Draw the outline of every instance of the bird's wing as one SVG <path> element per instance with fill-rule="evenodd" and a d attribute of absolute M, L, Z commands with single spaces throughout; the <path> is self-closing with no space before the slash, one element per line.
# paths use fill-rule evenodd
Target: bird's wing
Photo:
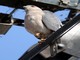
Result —
<path fill-rule="evenodd" d="M 43 16 L 42 20 L 46 27 L 51 30 L 55 31 L 59 29 L 62 25 L 61 21 L 59 20 L 61 19 L 57 19 L 59 18 L 55 16 L 57 15 L 53 14 L 54 13 L 46 10 L 44 10 L 45 15 Z"/>

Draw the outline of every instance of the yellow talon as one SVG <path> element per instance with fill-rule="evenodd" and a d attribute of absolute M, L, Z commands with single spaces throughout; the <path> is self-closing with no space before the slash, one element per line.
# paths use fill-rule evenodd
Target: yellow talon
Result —
<path fill-rule="evenodd" d="M 43 39 L 43 38 L 37 43 L 42 44 L 44 42 L 45 42 L 46 39 Z"/>
<path fill-rule="evenodd" d="M 40 33 L 36 33 L 35 36 L 38 37 L 40 36 Z"/>

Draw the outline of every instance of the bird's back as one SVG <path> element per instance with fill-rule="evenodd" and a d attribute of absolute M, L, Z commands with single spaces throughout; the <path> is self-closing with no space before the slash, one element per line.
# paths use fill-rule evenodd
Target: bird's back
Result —
<path fill-rule="evenodd" d="M 55 31 L 59 29 L 62 25 L 62 24 L 59 18 L 52 12 L 45 10 L 44 11 L 45 15 L 43 17 L 43 22 L 46 26 L 48 28 Z"/>

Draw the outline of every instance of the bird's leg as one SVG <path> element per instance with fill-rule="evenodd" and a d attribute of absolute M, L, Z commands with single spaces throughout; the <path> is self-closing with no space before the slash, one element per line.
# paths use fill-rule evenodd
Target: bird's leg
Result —
<path fill-rule="evenodd" d="M 46 35 L 45 35 L 41 33 L 36 33 L 35 36 L 39 39 L 41 40 L 38 42 L 40 44 L 46 40 Z"/>
<path fill-rule="evenodd" d="M 41 37 L 40 41 L 37 43 L 42 44 L 40 43 L 45 42 L 46 38 L 44 34 L 42 34 Z"/>
<path fill-rule="evenodd" d="M 40 38 L 40 33 L 36 33 L 35 36 L 35 37 Z"/>
<path fill-rule="evenodd" d="M 39 42 L 37 43 L 42 44 L 44 42 L 45 42 L 46 39 L 45 38 L 41 38 Z"/>

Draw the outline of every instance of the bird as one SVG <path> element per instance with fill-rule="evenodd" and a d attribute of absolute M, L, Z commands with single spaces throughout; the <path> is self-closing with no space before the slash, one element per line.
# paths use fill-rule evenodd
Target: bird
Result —
<path fill-rule="evenodd" d="M 26 13 L 24 23 L 24 25 L 27 31 L 32 34 L 37 38 L 41 40 L 39 41 L 40 43 L 45 41 L 50 34 L 56 31 L 60 28 L 62 28 L 60 27 L 64 25 L 62 24 L 60 19 L 52 12 L 48 10 L 43 10 L 37 6 L 33 5 L 27 5 L 22 7 L 24 8 L 24 9 Z"/>

